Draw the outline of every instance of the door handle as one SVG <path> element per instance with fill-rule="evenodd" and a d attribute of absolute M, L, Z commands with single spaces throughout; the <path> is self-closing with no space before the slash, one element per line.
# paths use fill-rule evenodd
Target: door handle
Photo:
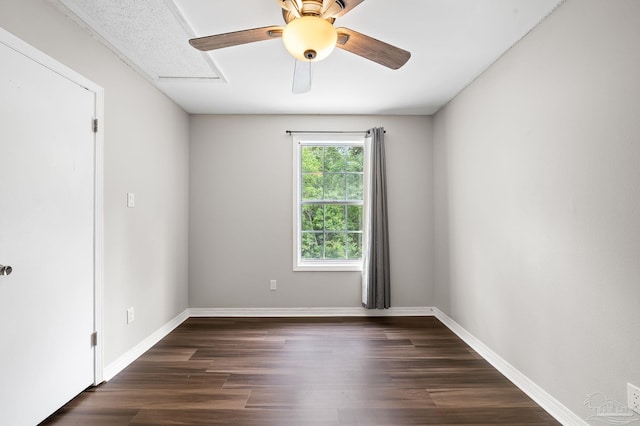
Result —
<path fill-rule="evenodd" d="M 12 272 L 12 268 L 13 267 L 9 266 L 0 265 L 0 276 L 3 275 L 10 275 Z"/>

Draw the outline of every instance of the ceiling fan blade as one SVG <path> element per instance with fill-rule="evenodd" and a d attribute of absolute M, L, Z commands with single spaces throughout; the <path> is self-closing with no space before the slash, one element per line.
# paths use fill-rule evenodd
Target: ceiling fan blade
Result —
<path fill-rule="evenodd" d="M 338 41 L 335 46 L 385 66 L 392 69 L 397 69 L 403 66 L 411 57 L 411 53 L 407 51 L 352 30 L 347 28 L 338 28 Z"/>
<path fill-rule="evenodd" d="M 295 60 L 292 91 L 295 94 L 300 94 L 309 92 L 311 89 L 311 61 L 305 61 Z"/>
<path fill-rule="evenodd" d="M 365 0 L 333 0 L 329 1 L 325 0 L 323 2 L 323 9 L 322 18 L 336 18 L 340 17 L 344 15 L 357 6 Z"/>
<path fill-rule="evenodd" d="M 281 37 L 283 28 L 279 26 L 270 26 L 227 33 L 202 37 L 189 40 L 190 45 L 202 51 L 206 51 L 244 44 Z"/>
<path fill-rule="evenodd" d="M 297 18 L 301 17 L 301 12 L 300 14 L 301 7 L 301 3 L 297 0 L 276 0 L 284 10 L 286 10 L 294 14 Z"/>

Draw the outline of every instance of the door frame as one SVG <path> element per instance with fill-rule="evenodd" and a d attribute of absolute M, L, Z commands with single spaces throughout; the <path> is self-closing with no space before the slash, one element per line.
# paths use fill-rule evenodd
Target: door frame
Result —
<path fill-rule="evenodd" d="M 94 363 L 94 386 L 103 382 L 103 317 L 103 262 L 104 254 L 103 245 L 104 235 L 103 231 L 104 219 L 104 94 L 103 88 L 34 47 L 0 27 L 0 43 L 54 72 L 94 94 L 94 119 L 98 120 L 97 130 L 94 134 L 94 206 L 93 213 L 94 239 L 93 268 L 94 272 L 93 283 L 93 329 L 97 334 L 96 344 L 93 351 Z"/>

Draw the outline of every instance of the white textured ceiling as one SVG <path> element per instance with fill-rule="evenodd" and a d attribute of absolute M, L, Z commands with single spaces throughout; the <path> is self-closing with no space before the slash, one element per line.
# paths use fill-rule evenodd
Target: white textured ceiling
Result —
<path fill-rule="evenodd" d="M 563 0 L 367 0 L 336 21 L 336 27 L 347 27 L 410 51 L 413 56 L 403 68 L 394 71 L 338 48 L 325 60 L 314 64 L 312 91 L 297 96 L 291 93 L 294 59 L 290 57 L 279 39 L 232 47 L 203 54 L 188 45 L 189 38 L 272 25 L 283 25 L 281 10 L 276 0 L 215 1 L 211 0 L 59 0 L 124 58 L 190 114 L 432 114 L 445 104 L 550 13 Z"/>

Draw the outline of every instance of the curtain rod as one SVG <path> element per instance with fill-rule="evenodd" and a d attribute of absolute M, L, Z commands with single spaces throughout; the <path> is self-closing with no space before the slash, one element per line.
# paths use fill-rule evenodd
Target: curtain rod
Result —
<path fill-rule="evenodd" d="M 306 131 L 290 130 L 286 130 L 286 133 L 290 135 L 293 134 L 368 134 L 370 130 L 360 131 Z M 386 135 L 386 130 L 384 132 Z"/>

